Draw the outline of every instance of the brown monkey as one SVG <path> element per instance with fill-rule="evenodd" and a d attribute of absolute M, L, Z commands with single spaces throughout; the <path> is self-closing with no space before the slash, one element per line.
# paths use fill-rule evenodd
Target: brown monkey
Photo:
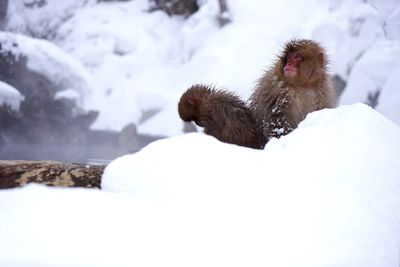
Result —
<path fill-rule="evenodd" d="M 201 85 L 192 86 L 182 97 L 179 106 L 179 114 L 184 121 L 195 121 L 197 125 L 205 127 L 205 134 L 212 135 L 222 141 L 257 148 L 263 148 L 270 138 L 279 137 L 288 133 L 295 129 L 308 113 L 325 108 L 333 108 L 336 103 L 336 91 L 331 80 L 326 71 L 327 59 L 324 49 L 314 41 L 308 40 L 293 40 L 286 44 L 283 52 L 271 69 L 266 72 L 260 80 L 249 100 L 249 107 L 236 96 L 225 91 L 217 90 Z"/>
<path fill-rule="evenodd" d="M 308 113 L 325 108 L 333 108 L 336 104 L 336 91 L 331 80 L 326 71 L 327 59 L 324 49 L 316 42 L 309 40 L 293 40 L 286 44 L 282 53 L 270 70 L 267 71 L 260 80 L 249 100 L 251 108 L 259 125 L 262 126 L 264 135 L 267 141 L 273 137 L 279 137 L 288 133 L 295 129 Z"/>
<path fill-rule="evenodd" d="M 182 120 L 187 121 L 194 121 L 198 126 L 203 127 L 206 134 L 211 135 L 224 142 L 254 148 L 263 148 L 265 141 L 261 126 L 256 121 L 253 114 L 243 101 L 237 96 L 232 93 L 207 86 L 198 84 L 191 87 L 181 96 L 178 106 L 178 111 Z"/>

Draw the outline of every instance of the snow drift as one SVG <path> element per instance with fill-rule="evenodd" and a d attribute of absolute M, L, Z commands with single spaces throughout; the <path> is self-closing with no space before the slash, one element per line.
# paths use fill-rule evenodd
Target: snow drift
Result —
<path fill-rule="evenodd" d="M 319 266 L 390 267 L 399 265 L 400 244 L 400 128 L 370 108 L 362 104 L 311 113 L 290 135 L 270 141 L 264 150 L 255 150 L 222 143 L 211 137 L 200 134 L 191 134 L 155 142 L 133 155 L 126 155 L 112 162 L 105 171 L 102 182 L 103 190 L 61 189 L 32 186 L 0 192 L 0 265 L 13 266 L 216 266 Z"/>
<path fill-rule="evenodd" d="M 84 100 L 96 89 L 97 84 L 92 76 L 80 62 L 71 57 L 62 50 L 52 43 L 45 40 L 38 39 L 16 34 L 0 31 L 0 54 L 7 55 L 11 58 L 9 59 L 18 61 L 21 57 L 26 58 L 26 67 L 30 70 L 44 76 L 52 82 L 56 87 L 56 91 L 69 90 L 74 90 L 79 95 L 80 99 L 79 104 L 83 104 Z"/>
<path fill-rule="evenodd" d="M 0 81 L 0 106 L 5 105 L 9 107 L 13 110 L 18 111 L 21 103 L 24 99 L 24 98 L 17 89 L 8 84 L 4 82 Z"/>

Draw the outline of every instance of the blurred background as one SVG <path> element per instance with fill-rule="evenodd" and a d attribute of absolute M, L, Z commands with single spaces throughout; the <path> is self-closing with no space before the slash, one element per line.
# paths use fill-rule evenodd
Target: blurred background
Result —
<path fill-rule="evenodd" d="M 326 49 L 330 59 L 329 72 L 333 76 L 340 95 L 339 104 L 367 103 L 396 124 L 400 123 L 400 0 L 281 0 L 138 0 L 122 1 L 78 0 L 61 1 L 53 0 L 0 0 L 0 159 L 58 160 L 68 162 L 106 162 L 124 154 L 136 152 L 152 141 L 199 130 L 191 124 L 184 125 L 177 114 L 177 102 L 185 89 L 195 83 L 206 83 L 234 91 L 244 99 L 248 98 L 258 78 L 273 62 L 285 42 L 293 38 L 311 38 L 321 43 Z"/>

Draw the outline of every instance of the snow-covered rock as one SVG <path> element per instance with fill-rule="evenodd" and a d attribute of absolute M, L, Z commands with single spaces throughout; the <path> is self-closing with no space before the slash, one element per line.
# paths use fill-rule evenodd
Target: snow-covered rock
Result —
<path fill-rule="evenodd" d="M 26 67 L 31 71 L 35 72 L 44 76 L 54 84 L 54 90 L 59 91 L 67 89 L 74 89 L 80 96 L 80 104 L 83 104 L 84 98 L 96 89 L 97 85 L 92 76 L 81 63 L 68 55 L 55 45 L 45 40 L 32 38 L 18 34 L 4 32 L 0 32 L 0 53 L 8 57 L 8 60 L 13 60 L 17 61 L 22 58 L 26 59 Z"/>
<path fill-rule="evenodd" d="M 71 0 L 67 1 L 49 0 L 42 1 L 32 0 L 8 0 L 7 21 L 6 19 L 5 29 L 11 31 L 25 34 L 40 38 L 52 38 L 58 27 L 64 22 L 71 18 L 77 10 L 85 6 L 94 4 L 97 0 Z"/>
<path fill-rule="evenodd" d="M 21 101 L 25 100 L 24 99 L 24 98 L 17 89 L 4 82 L 0 81 L 0 106 L 5 105 L 9 107 L 15 111 L 18 111 L 20 106 Z"/>

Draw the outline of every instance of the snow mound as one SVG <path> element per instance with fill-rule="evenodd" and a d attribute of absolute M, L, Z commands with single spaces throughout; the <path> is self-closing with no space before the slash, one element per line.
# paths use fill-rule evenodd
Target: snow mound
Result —
<path fill-rule="evenodd" d="M 36 185 L 29 185 L 22 189 L 0 190 L 0 266 L 87 266 L 131 266 L 131 251 L 137 251 L 135 243 L 137 238 L 144 240 L 147 233 L 146 226 L 150 231 L 150 226 L 155 220 L 147 211 L 156 212 L 155 208 L 135 200 L 127 196 L 86 189 L 70 189 L 52 188 Z"/>
<path fill-rule="evenodd" d="M 327 266 L 382 267 L 398 266 L 400 246 L 400 149 L 400 128 L 362 103 L 313 113 L 292 134 L 271 141 L 264 150 L 255 150 L 222 143 L 209 136 L 198 134 L 191 134 L 155 142 L 136 154 L 122 157 L 112 162 L 105 171 L 102 184 L 103 190 L 49 188 L 35 185 L 27 186 L 21 189 L 0 190 L 0 266 L 232 266 L 323 267 Z"/>
<path fill-rule="evenodd" d="M 20 104 L 24 99 L 24 97 L 22 96 L 18 90 L 8 84 L 1 81 L 0 82 L 0 106 L 5 105 L 9 106 L 12 110 L 19 111 Z"/>
<path fill-rule="evenodd" d="M 74 102 L 77 102 L 79 99 L 79 94 L 75 91 L 71 89 L 65 89 L 67 90 L 60 91 L 55 94 L 54 98 L 55 100 L 62 99 L 68 99 Z"/>
<path fill-rule="evenodd" d="M 47 41 L 28 37 L 18 34 L 0 32 L 0 41 L 1 45 L 0 49 L 0 53 L 6 54 L 11 53 L 15 58 L 26 57 L 27 61 L 27 67 L 33 71 L 42 74 L 55 84 L 59 90 L 72 89 L 76 91 L 83 99 L 92 91 L 94 91 L 97 86 L 95 81 L 91 75 L 80 62 L 72 58 L 55 45 Z"/>
<path fill-rule="evenodd" d="M 282 138 L 272 140 L 263 151 L 250 149 L 222 143 L 211 137 L 200 134 L 192 134 L 155 142 L 136 154 L 122 157 L 112 162 L 105 170 L 102 182 L 103 190 L 126 193 L 137 198 L 166 207 L 170 216 L 166 223 L 171 223 L 169 231 L 175 233 L 170 237 L 166 234 L 160 236 L 157 242 L 168 242 L 162 251 L 172 258 L 166 259 L 167 265 L 183 266 L 194 261 L 200 265 L 224 266 L 344 266 L 395 266 L 399 264 L 400 218 L 400 167 L 400 128 L 366 105 L 357 104 L 330 110 L 324 110 L 310 114 L 297 130 Z"/>
<path fill-rule="evenodd" d="M 52 37 L 59 26 L 66 21 L 79 9 L 88 5 L 92 5 L 97 1 L 93 0 L 72 0 L 66 1 L 48 0 L 44 1 L 28 0 L 15 0 L 11 1 L 8 1 L 7 19 L 5 27 L 7 30 L 22 33 L 29 34 L 37 37 L 46 38 Z"/>

